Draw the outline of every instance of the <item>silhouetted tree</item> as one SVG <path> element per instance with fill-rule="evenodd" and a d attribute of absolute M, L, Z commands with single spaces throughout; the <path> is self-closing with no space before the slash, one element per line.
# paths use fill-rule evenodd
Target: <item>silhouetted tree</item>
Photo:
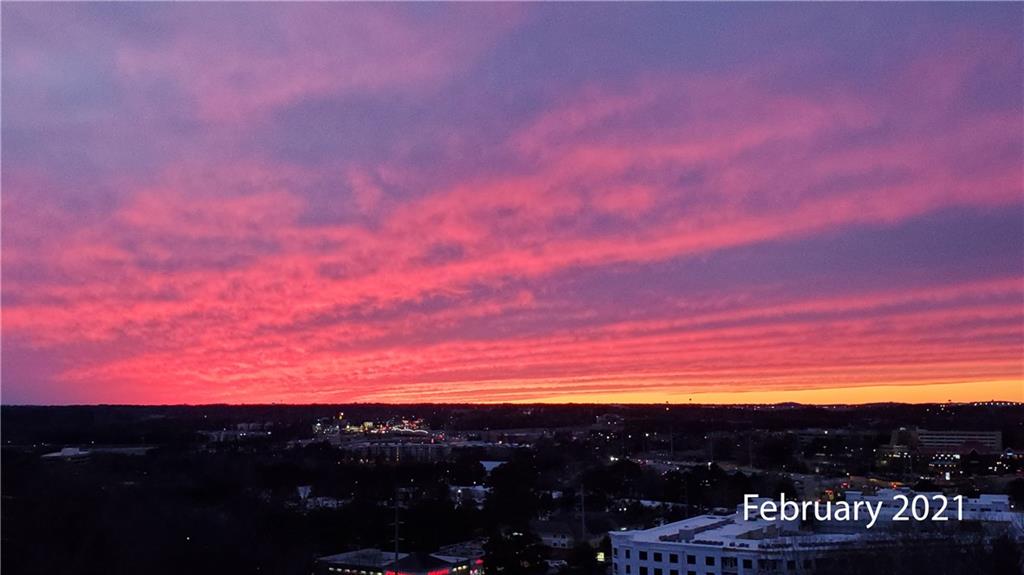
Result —
<path fill-rule="evenodd" d="M 562 571 L 562 575 L 594 575 L 600 572 L 602 568 L 596 559 L 596 550 L 584 541 L 576 544 L 570 553 L 567 559 L 567 565 Z"/>
<path fill-rule="evenodd" d="M 514 531 L 510 530 L 506 533 L 494 532 L 484 545 L 484 563 L 486 571 L 493 575 L 534 575 L 545 572 L 544 555 L 540 540 L 537 536 L 527 531 Z"/>

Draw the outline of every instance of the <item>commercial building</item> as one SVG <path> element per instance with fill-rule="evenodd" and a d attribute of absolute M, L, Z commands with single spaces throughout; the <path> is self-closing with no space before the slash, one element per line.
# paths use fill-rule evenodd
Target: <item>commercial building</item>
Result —
<path fill-rule="evenodd" d="M 773 573 L 796 574 L 829 573 L 851 557 L 906 545 L 908 541 L 893 536 L 891 517 L 895 510 L 889 503 L 894 492 L 880 492 L 874 495 L 852 492 L 847 494 L 850 501 L 886 501 L 883 515 L 889 517 L 870 531 L 860 524 L 817 523 L 812 528 L 801 524 L 799 520 L 767 519 L 755 516 L 745 520 L 741 508 L 732 514 L 698 516 L 646 530 L 610 532 L 612 551 L 612 575 L 743 575 Z M 985 531 L 1021 539 L 1022 515 L 1012 510 L 1005 495 L 983 495 L 978 499 L 964 499 L 964 519 L 983 523 Z M 951 532 L 922 532 L 916 535 L 910 544 L 948 548 L 958 542 Z M 907 496 L 927 495 L 904 491 Z"/>
<path fill-rule="evenodd" d="M 586 532 L 582 531 L 585 526 L 581 524 L 580 519 L 574 514 L 560 514 L 547 519 L 530 521 L 530 530 L 540 538 L 543 545 L 551 551 L 567 551 L 573 549 L 577 544 L 586 543 L 593 547 L 599 547 L 607 532 L 603 529 L 596 530 L 592 527 L 586 527 Z M 602 514 L 588 514 L 592 522 L 596 519 L 607 529 L 609 525 L 607 518 L 597 518 Z"/>
<path fill-rule="evenodd" d="M 915 449 L 925 453 L 934 454 L 965 454 L 973 451 L 980 454 L 999 453 L 1003 450 L 1001 432 L 997 431 L 930 430 L 918 428 L 903 428 L 892 432 L 891 445 L 908 445 Z"/>
<path fill-rule="evenodd" d="M 387 459 L 393 461 L 436 461 L 444 459 L 450 455 L 452 448 L 450 444 L 443 442 L 438 442 L 428 437 L 415 437 L 381 436 L 383 438 L 342 442 L 335 446 L 341 450 L 358 457 Z"/>

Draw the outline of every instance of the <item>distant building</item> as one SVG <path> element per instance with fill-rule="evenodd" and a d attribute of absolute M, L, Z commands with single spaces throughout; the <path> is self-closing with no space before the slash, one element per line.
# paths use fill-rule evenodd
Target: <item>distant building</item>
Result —
<path fill-rule="evenodd" d="M 142 445 L 143 446 L 130 446 L 100 447 L 92 446 L 88 449 L 84 449 L 77 447 L 64 447 L 58 452 L 47 453 L 41 456 L 42 458 L 77 459 L 83 459 L 95 454 L 134 456 L 142 456 L 149 452 L 154 447 Z"/>
<path fill-rule="evenodd" d="M 41 456 L 44 458 L 67 458 L 65 459 L 86 457 L 91 454 L 89 451 L 81 449 L 77 447 L 64 447 L 58 452 L 47 453 Z"/>
<path fill-rule="evenodd" d="M 426 437 L 408 437 L 382 436 L 382 439 L 371 439 L 339 443 L 337 447 L 341 450 L 360 457 L 373 458 L 382 458 L 394 461 L 437 461 L 450 455 L 452 448 L 449 444 L 435 441 Z"/>
<path fill-rule="evenodd" d="M 397 553 L 373 549 L 364 549 L 322 557 L 316 560 L 313 571 L 317 575 L 481 575 L 483 559 L 437 553 L 432 554 L 418 553 Z"/>
<path fill-rule="evenodd" d="M 483 468 L 488 475 L 495 469 L 506 463 L 506 461 L 480 460 L 480 463 Z"/>
<path fill-rule="evenodd" d="M 624 419 L 621 415 L 612 413 L 608 413 L 597 416 L 593 428 L 595 430 L 603 430 L 610 431 L 621 430 L 624 423 Z"/>
<path fill-rule="evenodd" d="M 479 509 L 483 508 L 486 498 L 490 491 L 489 487 L 481 485 L 464 485 L 466 486 L 451 485 L 449 488 L 449 497 L 456 506 L 470 506 Z"/>
<path fill-rule="evenodd" d="M 964 431 L 960 430 L 940 431 L 915 428 L 895 430 L 892 434 L 890 445 L 908 445 L 919 451 L 930 454 L 965 454 L 973 451 L 982 454 L 997 454 L 1003 451 L 1002 434 L 998 431 Z"/>
<path fill-rule="evenodd" d="M 603 524 L 604 529 L 597 530 L 593 527 L 587 527 L 587 534 L 582 533 L 583 526 L 577 517 L 557 517 L 552 519 L 540 520 L 534 520 L 530 522 L 530 530 L 540 538 L 543 545 L 552 550 L 571 550 L 578 544 L 584 542 L 592 546 L 598 546 L 605 536 L 608 525 L 608 520 L 597 520 Z"/>
<path fill-rule="evenodd" d="M 971 521 L 983 521 L 1010 522 L 1012 507 L 1008 496 L 1001 494 L 982 494 L 977 498 L 963 498 L 962 505 L 963 520 Z M 860 491 L 845 491 L 844 500 L 850 502 L 864 501 L 873 505 L 882 504 L 878 521 L 882 527 L 890 523 L 892 518 L 903 504 L 894 497 L 899 493 L 909 498 L 920 495 L 930 498 L 941 494 L 937 492 L 916 492 L 907 488 L 899 489 L 881 489 L 873 494 L 865 494 Z M 855 521 L 831 522 L 822 522 L 826 529 L 832 531 L 863 531 L 864 524 L 869 520 L 864 516 L 859 523 Z M 1024 521 L 1024 516 L 1017 515 Z"/>
<path fill-rule="evenodd" d="M 201 431 L 199 432 L 211 441 L 219 443 L 228 442 L 251 441 L 249 440 L 265 439 L 271 437 L 272 432 L 268 430 L 257 430 L 237 428 L 235 429 L 228 429 L 208 431 Z M 243 426 L 248 424 L 239 424 Z"/>
<path fill-rule="evenodd" d="M 460 542 L 444 546 L 438 549 L 437 555 L 463 557 L 473 560 L 482 559 L 485 554 L 484 546 L 486 541 L 485 539 L 474 539 Z M 476 563 L 476 565 L 482 565 L 482 563 Z"/>
<path fill-rule="evenodd" d="M 573 530 L 568 523 L 560 521 L 531 521 L 530 528 L 541 540 L 542 544 L 546 547 L 553 549 L 572 549 L 576 543 L 576 536 Z"/>

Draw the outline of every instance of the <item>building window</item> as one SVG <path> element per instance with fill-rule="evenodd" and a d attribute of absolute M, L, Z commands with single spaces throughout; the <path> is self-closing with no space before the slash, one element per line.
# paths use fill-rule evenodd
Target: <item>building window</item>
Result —
<path fill-rule="evenodd" d="M 803 560 L 803 566 L 805 569 L 809 569 L 813 568 L 813 560 L 808 558 Z"/>
<path fill-rule="evenodd" d="M 743 559 L 742 564 L 743 562 L 743 568 L 746 569 L 752 569 L 753 565 L 752 564 L 752 560 L 750 559 Z"/>
<path fill-rule="evenodd" d="M 663 575 L 663 570 L 660 568 L 654 568 L 654 575 Z"/>
<path fill-rule="evenodd" d="M 687 555 L 687 564 L 696 564 L 696 556 L 692 555 Z"/>
<path fill-rule="evenodd" d="M 661 552 L 655 552 L 653 555 L 653 560 L 657 562 L 659 562 L 663 561 L 663 557 Z"/>
<path fill-rule="evenodd" d="M 625 549 L 625 558 L 628 559 L 630 558 L 631 554 L 631 552 L 629 548 Z"/>
<path fill-rule="evenodd" d="M 642 560 L 647 560 L 648 558 L 648 553 L 645 551 L 640 551 L 639 554 L 639 559 Z"/>
<path fill-rule="evenodd" d="M 796 569 L 796 561 L 794 560 L 788 560 L 787 563 L 787 570 L 791 571 L 795 571 Z"/>
<path fill-rule="evenodd" d="M 631 573 L 631 566 L 630 564 L 626 564 L 625 568 L 625 572 L 627 575 Z"/>
<path fill-rule="evenodd" d="M 714 566 L 715 564 L 715 558 L 712 556 L 707 556 L 705 559 L 705 564 L 708 566 Z"/>
<path fill-rule="evenodd" d="M 645 566 L 640 566 L 639 569 L 639 575 L 648 575 L 648 568 Z"/>
<path fill-rule="evenodd" d="M 669 575 L 679 575 L 679 571 L 676 569 L 672 569 L 669 571 Z"/>
<path fill-rule="evenodd" d="M 670 553 L 669 558 L 670 563 L 678 563 L 679 559 L 678 555 L 676 554 L 671 554 Z"/>
<path fill-rule="evenodd" d="M 619 549 L 616 547 L 614 547 L 613 550 L 613 555 L 614 557 L 618 557 L 619 552 L 618 554 Z"/>

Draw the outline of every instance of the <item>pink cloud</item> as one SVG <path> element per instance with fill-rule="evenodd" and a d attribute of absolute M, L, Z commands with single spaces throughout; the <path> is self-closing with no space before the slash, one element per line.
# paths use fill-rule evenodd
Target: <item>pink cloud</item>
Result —
<path fill-rule="evenodd" d="M 542 295 L 548 281 L 584 270 L 714 256 L 723 250 L 826 234 L 861 225 L 891 225 L 957 206 L 1018 208 L 1022 190 L 1021 164 L 985 158 L 992 148 L 1022 145 L 1018 124 L 999 114 L 937 128 L 973 66 L 960 60 L 946 68 L 940 57 L 910 69 L 945 70 L 944 85 L 904 121 L 907 102 L 854 93 L 779 93 L 763 75 L 649 75 L 627 88 L 588 87 L 540 113 L 495 144 L 515 168 L 484 166 L 453 184 L 435 182 L 423 167 L 339 164 L 336 174 L 361 220 L 313 226 L 302 220 L 311 203 L 303 191 L 327 180 L 321 171 L 273 159 L 239 160 L 226 153 L 170 164 L 144 181 L 126 180 L 113 210 L 83 222 L 57 202 L 3 204 L 16 241 L 4 251 L 5 266 L 43 265 L 54 279 L 18 277 L 5 282 L 4 291 L 19 298 L 3 310 L 4 329 L 44 349 L 88 343 L 124 350 L 76 366 L 62 375 L 68 386 L 96 386 L 98 400 L 149 401 L 506 400 L 551 395 L 587 397 L 618 390 L 790 389 L 1020 377 L 1021 277 L 828 297 L 798 292 L 758 304 L 754 286 L 724 286 L 721 300 L 697 294 L 659 319 L 622 320 Z M 196 34 L 175 36 L 158 51 L 127 49 L 117 61 L 127 81 L 169 76 L 191 94 L 205 120 L 238 122 L 308 97 L 426 89 L 457 74 L 505 25 L 486 21 L 467 37 L 445 38 L 443 22 L 416 28 L 397 13 L 371 11 L 348 22 L 268 21 L 278 52 L 257 54 L 264 37 L 198 19 Z M 54 181 L 15 176 L 16 197 L 51 196 Z M 503 333 L 432 338 L 442 328 L 455 332 L 479 319 Z M 531 314 L 552 317 L 545 329 L 516 330 Z M 983 171 L 959 168 L 964 157 L 987 166 Z M 213 40 L 226 33 L 223 51 Z M 569 320 L 594 319 L 582 328 Z"/>
<path fill-rule="evenodd" d="M 221 9 L 209 6 L 196 6 L 176 12 L 181 30 L 165 43 L 149 47 L 125 46 L 118 55 L 117 66 L 129 84 L 169 78 L 194 99 L 202 118 L 211 121 L 251 121 L 257 115 L 309 98 L 383 94 L 395 91 L 432 91 L 465 68 L 516 22 L 516 10 L 510 7 L 482 12 L 466 6 L 452 11 L 444 18 L 415 19 L 406 11 L 386 6 L 351 6 L 341 13 L 329 6 L 310 6 L 298 11 L 281 6 L 255 5 L 247 7 L 243 18 L 235 8 L 230 18 L 212 17 Z"/>

